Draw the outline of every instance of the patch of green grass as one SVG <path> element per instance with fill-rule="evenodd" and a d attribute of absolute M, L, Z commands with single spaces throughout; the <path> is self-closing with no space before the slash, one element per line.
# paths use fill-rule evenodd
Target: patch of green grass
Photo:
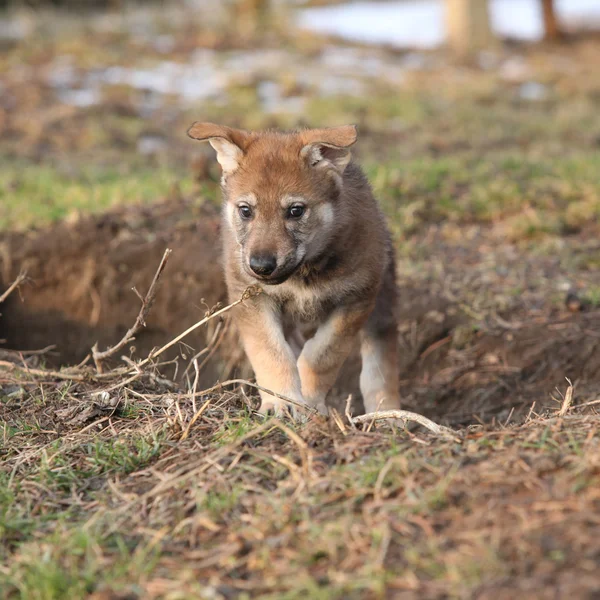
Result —
<path fill-rule="evenodd" d="M 437 538 L 433 538 L 420 544 L 416 547 L 408 548 L 404 551 L 404 557 L 409 567 L 407 571 L 422 580 L 444 581 L 446 591 L 453 591 L 447 597 L 466 597 L 464 591 L 475 589 L 485 581 L 505 575 L 507 570 L 501 559 L 498 551 L 491 542 L 483 536 L 471 541 L 462 548 L 445 548 L 442 541 Z M 467 550 L 466 555 L 461 555 L 458 561 L 457 557 L 461 554 L 461 550 Z"/>
<path fill-rule="evenodd" d="M 257 426 L 256 420 L 249 414 L 241 414 L 241 415 L 231 419 L 226 420 L 221 428 L 215 434 L 213 442 L 217 447 L 226 445 L 236 441 Z"/>
<path fill-rule="evenodd" d="M 48 453 L 44 452 L 41 459 L 39 474 L 40 483 L 47 485 L 59 492 L 67 492 L 81 487 L 87 477 L 91 476 L 91 473 L 81 469 L 74 465 L 70 459 L 65 455 L 57 453 L 49 456 Z M 58 446 L 58 443 L 51 448 L 51 451 Z"/>
<path fill-rule="evenodd" d="M 123 407 L 119 409 L 119 417 L 126 419 L 135 419 L 140 416 L 144 413 L 143 409 L 139 406 L 132 402 L 127 402 Z"/>
<path fill-rule="evenodd" d="M 15 419 L 10 426 L 7 422 L 2 424 L 1 436 L 4 444 L 14 436 L 17 435 L 23 436 L 22 439 L 25 439 L 27 435 L 37 433 L 41 430 L 39 423 L 30 423 L 23 419 Z"/>
<path fill-rule="evenodd" d="M 135 582 L 153 569 L 161 551 L 156 545 L 137 546 L 121 535 L 113 535 L 102 539 L 87 529 L 63 527 L 52 534 L 36 542 L 22 546 L 12 559 L 9 567 L 0 571 L 0 588 L 8 597 L 26 600 L 56 600 L 85 598 L 96 589 L 99 581 L 116 589 L 135 588 Z"/>
<path fill-rule="evenodd" d="M 0 537 L 6 542 L 0 551 L 0 558 L 9 550 L 48 530 L 56 529 L 57 524 L 76 521 L 81 515 L 79 503 L 56 503 L 54 498 L 74 495 L 79 498 L 88 497 L 98 488 L 98 478 L 117 475 L 123 476 L 148 465 L 161 451 L 164 438 L 164 431 L 125 439 L 105 439 L 93 441 L 74 448 L 61 440 L 55 441 L 42 451 L 38 464 L 34 463 L 27 477 L 12 477 L 8 474 L 0 472 Z M 30 481 L 34 487 L 23 485 L 23 481 Z M 40 490 L 50 496 L 39 496 Z"/>
<path fill-rule="evenodd" d="M 418 503 L 414 508 L 414 512 L 419 512 L 427 514 L 443 509 L 448 505 L 448 492 L 458 467 L 453 468 L 431 486 L 424 489 L 423 490 Z"/>
<path fill-rule="evenodd" d="M 408 471 L 407 458 L 400 454 L 397 447 L 395 447 L 369 457 L 362 461 L 360 465 L 353 464 L 343 467 L 347 469 L 353 468 L 357 470 L 353 479 L 356 484 L 365 488 L 371 488 L 376 485 L 384 468 L 386 469 L 387 473 L 385 477 L 379 482 L 383 486 L 389 485 L 393 481 L 397 482 L 401 475 L 406 475 Z"/>
<path fill-rule="evenodd" d="M 522 443 L 522 447 L 540 450 L 546 452 L 553 453 L 561 450 L 561 446 L 553 436 L 552 438 L 552 431 L 547 426 L 540 434 L 539 438 L 531 441 L 527 440 Z"/>
<path fill-rule="evenodd" d="M 18 504 L 16 496 L 16 491 L 17 485 L 9 485 L 9 475 L 5 473 L 0 473 L 0 538 L 4 541 L 3 545 L 9 543 L 16 538 L 27 534 L 28 530 L 35 528 L 35 521 L 31 519 L 27 520 L 24 515 L 23 507 Z M 0 548 L 0 558 L 3 558 L 4 551 Z"/>
<path fill-rule="evenodd" d="M 110 473 L 128 474 L 150 463 L 160 452 L 164 435 L 154 433 L 148 437 L 137 437 L 130 441 L 124 440 L 107 440 L 99 441 L 92 445 L 85 446 L 84 450 L 87 455 L 86 464 L 90 466 L 90 470 L 93 474 Z"/>
<path fill-rule="evenodd" d="M 266 600 L 304 600 L 308 598 L 316 600 L 336 600 L 357 599 L 367 597 L 381 597 L 385 589 L 385 580 L 390 577 L 383 571 L 367 575 L 354 577 L 350 580 L 333 581 L 326 576 L 319 578 L 306 575 L 293 582 L 293 588 L 288 591 L 262 596 Z"/>
<path fill-rule="evenodd" d="M 81 532 L 65 540 L 63 536 L 58 544 L 51 537 L 48 545 L 36 547 L 32 545 L 22 549 L 20 553 L 12 562 L 8 572 L 0 574 L 0 580 L 4 589 L 10 592 L 13 597 L 36 600 L 52 600 L 62 598 L 82 598 L 93 591 L 94 573 L 95 569 L 91 568 L 93 548 L 91 538 Z"/>
<path fill-rule="evenodd" d="M 396 233 L 410 233 L 426 223 L 437 222 L 472 223 L 490 223 L 506 220 L 509 236 L 515 239 L 527 238 L 542 233 L 558 234 L 600 220 L 600 156 L 593 154 L 583 154 L 562 160 L 530 159 L 519 155 L 478 158 L 468 155 L 433 157 L 386 163 L 365 163 L 366 171 Z"/>
<path fill-rule="evenodd" d="M 306 117 L 312 126 L 328 126 L 359 122 L 371 129 L 379 130 L 389 128 L 391 121 L 395 123 L 398 129 L 424 122 L 435 108 L 430 97 L 411 93 L 398 93 L 397 89 L 391 89 L 386 86 L 379 86 L 366 96 L 355 95 L 351 96 L 343 94 L 312 98 L 306 108 Z"/>
<path fill-rule="evenodd" d="M 448 502 L 448 491 L 457 468 L 456 464 L 449 469 L 445 464 L 445 471 L 435 474 L 440 465 L 447 463 L 447 457 L 431 455 L 424 457 L 411 445 L 397 445 L 393 437 L 387 450 L 370 455 L 359 461 L 335 468 L 336 478 L 339 482 L 343 481 L 346 487 L 353 492 L 352 503 L 360 503 L 369 497 L 398 498 L 397 515 L 402 518 L 410 514 L 425 514 L 445 508 Z M 425 478 L 429 483 L 424 482 L 418 487 L 413 486 L 416 477 Z"/>
<path fill-rule="evenodd" d="M 70 508 L 61 508 L 54 506 L 47 509 L 36 507 L 36 502 L 24 493 L 19 478 L 12 479 L 7 473 L 0 472 L 0 538 L 2 542 L 0 546 L 0 563 L 6 558 L 11 548 L 28 540 L 44 529 L 46 524 L 54 522 L 67 521 L 72 513 Z"/>
<path fill-rule="evenodd" d="M 582 299 L 592 307 L 596 308 L 600 307 L 600 286 L 589 286 L 582 295 Z"/>
<path fill-rule="evenodd" d="M 163 431 L 145 436 L 136 436 L 132 438 L 116 439 L 103 439 L 74 448 L 63 449 L 63 441 L 58 440 L 42 453 L 36 477 L 42 484 L 62 493 L 77 490 L 80 494 L 87 486 L 87 482 L 94 477 L 117 474 L 126 475 L 147 465 L 161 452 L 164 435 Z"/>
<path fill-rule="evenodd" d="M 232 485 L 224 489 L 211 489 L 205 492 L 201 491 L 200 496 L 197 501 L 197 509 L 200 511 L 206 511 L 210 514 L 212 518 L 221 519 L 237 505 L 244 491 L 240 486 Z"/>
<path fill-rule="evenodd" d="M 166 168 L 142 169 L 125 172 L 113 169 L 90 168 L 75 175 L 64 174 L 49 166 L 26 164 L 5 164 L 0 167 L 0 229 L 24 228 L 33 225 L 37 226 L 78 214 L 99 213 L 115 206 L 127 203 L 144 203 L 158 200 L 168 195 L 176 184 L 186 193 L 190 191 L 192 186 L 191 180 L 182 178 L 173 171 Z"/>

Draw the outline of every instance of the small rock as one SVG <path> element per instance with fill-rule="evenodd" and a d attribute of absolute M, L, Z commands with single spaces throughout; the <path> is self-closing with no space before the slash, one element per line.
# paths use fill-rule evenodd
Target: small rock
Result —
<path fill-rule="evenodd" d="M 143 134 L 138 138 L 137 145 L 137 151 L 144 156 L 156 155 L 161 153 L 167 146 L 165 138 L 163 136 L 156 134 Z"/>
<path fill-rule="evenodd" d="M 547 86 L 533 81 L 531 81 L 522 84 L 519 88 L 519 97 L 524 100 L 534 102 L 539 102 L 547 99 L 549 94 Z"/>

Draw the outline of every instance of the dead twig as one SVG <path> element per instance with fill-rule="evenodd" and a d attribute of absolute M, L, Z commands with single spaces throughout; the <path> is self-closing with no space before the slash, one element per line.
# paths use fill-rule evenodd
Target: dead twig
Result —
<path fill-rule="evenodd" d="M 8 288 L 0 297 L 0 304 L 4 302 L 10 295 L 16 289 L 27 280 L 27 276 L 26 272 L 22 271 Z"/>
<path fill-rule="evenodd" d="M 144 366 L 180 341 L 190 333 L 211 320 L 221 315 L 247 300 L 261 293 L 262 291 L 258 286 L 249 286 L 244 292 L 240 299 L 207 316 L 190 327 L 159 349 L 150 353 L 147 358 L 138 363 L 136 367 L 140 368 Z"/>
<path fill-rule="evenodd" d="M 122 348 L 135 339 L 135 335 L 146 326 L 146 319 L 150 311 L 156 295 L 158 283 L 172 250 L 167 248 L 164 253 L 161 261 L 144 299 L 134 287 L 133 290 L 140 299 L 142 303 L 138 315 L 134 324 L 116 345 L 102 352 L 98 351 L 98 343 L 94 344 L 92 350 L 92 354 L 98 373 L 103 373 L 103 361 L 119 352 Z"/>
<path fill-rule="evenodd" d="M 231 323 L 231 319 L 223 318 L 216 328 L 215 334 L 209 343 L 206 349 L 208 352 L 199 365 L 199 370 L 202 371 L 206 365 L 221 345 Z"/>
<path fill-rule="evenodd" d="M 291 440 L 296 444 L 300 452 L 302 463 L 302 471 L 306 485 L 313 474 L 312 472 L 313 458 L 306 442 L 295 432 L 285 425 L 278 419 L 275 418 L 270 421 L 270 423 L 278 428 Z"/>
<path fill-rule="evenodd" d="M 243 379 L 231 379 L 220 382 L 209 388 L 193 393 L 183 393 L 171 395 L 172 398 L 181 399 L 186 399 L 192 396 L 197 397 L 201 397 L 206 396 L 215 392 L 220 391 L 224 388 L 235 384 L 240 385 L 246 385 L 253 388 L 267 393 L 309 414 L 314 415 L 318 414 L 317 409 L 305 404 L 300 403 L 294 400 L 250 381 Z M 163 398 L 165 394 L 144 394 L 143 397 L 150 400 Z"/>
<path fill-rule="evenodd" d="M 192 364 L 197 372 L 201 372 L 206 365 L 211 359 L 222 343 L 228 331 L 231 320 L 225 317 L 220 319 L 211 338 L 205 348 L 196 354 L 188 364 L 184 372 L 184 377 L 187 377 L 189 371 L 192 366 Z M 222 306 L 218 303 L 212 310 L 205 313 L 205 316 L 209 316 Z M 194 364 L 201 356 L 205 356 L 199 365 Z"/>
<path fill-rule="evenodd" d="M 186 427 L 183 431 L 180 438 L 180 442 L 184 441 L 187 438 L 192 427 L 195 423 L 202 415 L 212 402 L 214 398 L 209 397 L 200 408 L 199 410 L 195 412 L 192 418 Z"/>
<path fill-rule="evenodd" d="M 566 391 L 562 405 L 558 412 L 558 416 L 561 417 L 565 415 L 571 407 L 573 395 L 573 386 L 571 381 L 567 377 L 566 380 L 569 385 Z"/>
<path fill-rule="evenodd" d="M 332 419 L 338 427 L 343 435 L 347 435 L 347 429 L 345 423 L 344 423 L 340 414 L 335 408 L 330 408 L 330 415 Z"/>
<path fill-rule="evenodd" d="M 244 379 L 231 379 L 219 383 L 207 389 L 195 393 L 194 396 L 204 396 L 219 390 L 226 386 L 235 384 L 242 385 L 246 385 L 253 388 L 267 393 L 285 402 L 311 414 L 317 414 L 318 411 L 314 408 L 308 405 L 300 403 L 290 398 L 263 387 L 257 384 Z"/>
<path fill-rule="evenodd" d="M 56 345 L 52 344 L 38 350 L 19 350 L 18 353 L 24 356 L 41 356 L 47 354 L 56 349 Z"/>
<path fill-rule="evenodd" d="M 345 415 L 347 420 L 350 424 L 352 428 L 352 429 L 356 429 L 356 425 L 353 420 L 351 411 L 352 403 L 352 396 L 351 394 L 347 397 L 345 405 Z"/>
<path fill-rule="evenodd" d="M 15 371 L 33 377 L 37 377 L 75 381 L 94 381 L 102 379 L 108 379 L 123 373 L 121 372 L 114 372 L 100 376 L 84 372 L 75 372 L 71 370 L 57 371 L 31 368 L 27 366 L 22 366 L 8 361 L 0 360 L 0 367 L 3 367 L 9 371 Z"/>
<path fill-rule="evenodd" d="M 218 389 L 223 386 L 236 383 L 246 385 L 267 393 L 279 399 L 283 400 L 287 403 L 311 414 L 318 414 L 317 410 L 309 405 L 300 403 L 290 398 L 263 387 L 255 383 L 242 379 L 233 379 L 225 381 L 199 393 L 199 395 L 204 395 Z"/>
<path fill-rule="evenodd" d="M 581 404 L 577 405 L 575 408 L 579 409 L 591 406 L 600 404 L 600 399 L 596 399 L 596 400 L 591 401 Z"/>
<path fill-rule="evenodd" d="M 195 372 L 195 376 L 192 391 L 192 404 L 194 413 L 196 413 L 196 394 L 200 371 L 199 370 L 197 359 L 194 359 L 193 364 L 194 364 Z"/>
<path fill-rule="evenodd" d="M 409 421 L 416 422 L 437 435 L 448 436 L 455 436 L 454 430 L 438 424 L 419 414 L 403 410 L 389 410 L 372 413 L 369 413 L 352 418 L 351 423 L 358 424 L 371 423 L 382 420 L 399 420 L 404 422 Z"/>

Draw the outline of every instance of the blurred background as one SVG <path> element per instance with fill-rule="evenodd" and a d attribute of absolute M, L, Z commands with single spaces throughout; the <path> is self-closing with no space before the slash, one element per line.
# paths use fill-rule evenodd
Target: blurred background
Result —
<path fill-rule="evenodd" d="M 396 242 L 402 298 L 404 372 L 417 379 L 404 393 L 430 396 L 432 381 L 440 395 L 447 394 L 448 377 L 477 365 L 477 377 L 460 376 L 456 399 L 465 399 L 460 387 L 473 384 L 475 403 L 485 374 L 496 387 L 499 373 L 526 372 L 528 363 L 546 365 L 534 379 L 546 385 L 559 373 L 592 377 L 595 367 L 581 356 L 591 350 L 574 337 L 572 348 L 562 339 L 546 338 L 549 320 L 600 305 L 600 2 L 596 0 L 407 0 L 350 2 L 319 0 L 180 0 L 149 2 L 119 0 L 0 0 L 0 276 L 4 287 L 25 266 L 36 283 L 5 309 L 0 334 L 8 346 L 29 349 L 57 344 L 58 362 L 82 360 L 95 340 L 113 344 L 134 320 L 139 304 L 128 288 L 146 289 L 166 245 L 176 248 L 145 339 L 138 340 L 138 352 L 163 342 L 225 296 L 217 256 L 219 170 L 210 147 L 188 139 L 185 131 L 195 119 L 248 128 L 316 126 L 357 123 L 360 133 L 356 151 L 390 220 Z M 543 327 L 543 335 L 529 332 L 521 347 L 506 339 L 482 343 L 482 331 L 517 336 L 524 323 Z M 537 354 L 526 344 L 540 339 Z M 212 373 L 207 379 L 225 376 L 227 369 Z M 520 389 L 515 378 L 511 403 Z M 439 350 L 421 353 L 440 341 Z"/>
<path fill-rule="evenodd" d="M 384 2 L 342 2 L 286 0 L 179 0 L 148 2 L 117 0 L 1 0 L 0 5 L 0 195 L 0 227 L 11 228 L 39 224 L 82 210 L 100 210 L 123 201 L 152 200 L 176 184 L 186 191 L 196 182 L 218 178 L 209 150 L 190 143 L 185 136 L 186 125 L 199 118 L 248 128 L 316 126 L 355 122 L 372 142 L 360 145 L 368 162 L 442 153 L 449 148 L 496 144 L 506 146 L 508 137 L 526 143 L 542 142 L 544 121 L 553 131 L 588 102 L 592 112 L 581 113 L 577 136 L 600 135 L 596 126 L 588 127 L 599 94 L 596 29 L 600 26 L 600 3 L 595 0 L 404 0 Z M 397 174 L 379 171 L 380 180 L 397 179 Z M 562 109 L 578 93 L 579 101 Z M 390 186 L 377 185 L 386 196 Z M 212 195 L 211 185 L 201 193 Z M 128 181 L 115 179 L 127 173 Z"/>

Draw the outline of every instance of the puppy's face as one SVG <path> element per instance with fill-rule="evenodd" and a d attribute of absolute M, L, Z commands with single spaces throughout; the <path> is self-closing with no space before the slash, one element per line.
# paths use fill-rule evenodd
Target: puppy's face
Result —
<path fill-rule="evenodd" d="M 343 172 L 350 159 L 348 148 L 357 138 L 354 127 L 344 127 L 287 134 L 275 133 L 250 133 L 220 128 L 208 124 L 195 124 L 189 132 L 192 137 L 209 140 L 217 151 L 217 157 L 223 168 L 224 216 L 227 228 L 236 239 L 238 250 L 237 255 L 241 268 L 250 276 L 269 286 L 280 284 L 294 274 L 301 265 L 315 258 L 324 251 L 334 234 Z M 227 137 L 213 137 L 211 127 L 216 127 Z"/>

